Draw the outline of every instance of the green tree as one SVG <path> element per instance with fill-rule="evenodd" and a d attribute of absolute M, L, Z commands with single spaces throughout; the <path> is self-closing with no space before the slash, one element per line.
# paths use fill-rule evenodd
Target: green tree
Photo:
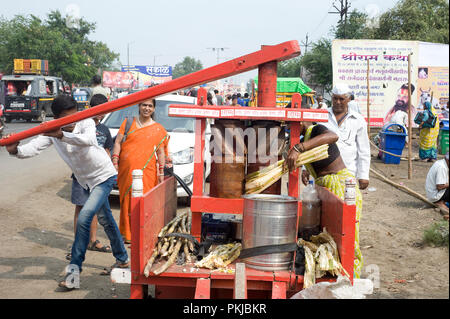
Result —
<path fill-rule="evenodd" d="M 195 58 L 186 56 L 183 60 L 175 65 L 173 69 L 173 79 L 192 73 L 200 70 L 204 68 L 200 60 L 196 60 Z"/>
<path fill-rule="evenodd" d="M 368 18 L 367 14 L 366 14 L 355 9 L 349 15 L 345 23 L 345 20 L 339 21 L 336 27 L 332 27 L 331 31 L 335 39 L 363 39 L 367 38 L 368 34 L 368 30 L 366 24 Z"/>
<path fill-rule="evenodd" d="M 47 15 L 47 19 L 43 21 L 34 15 L 25 16 L 19 15 L 9 20 L 0 18 L 0 68 L 5 74 L 13 72 L 13 58 L 43 59 L 49 61 L 49 74 L 59 76 L 70 83 L 81 83 L 88 84 L 92 76 L 98 72 L 112 65 L 119 55 L 111 51 L 104 43 L 89 40 L 87 36 L 95 30 L 95 23 L 89 23 L 83 19 L 79 20 L 78 28 L 69 27 L 66 23 L 67 17 L 63 17 L 59 11 L 52 11 Z"/>
<path fill-rule="evenodd" d="M 309 72 L 310 76 L 310 82 L 321 85 L 325 88 L 326 91 L 330 91 L 332 84 L 332 69 L 331 46 L 331 40 L 323 38 L 313 44 L 312 50 L 306 53 L 302 58 L 300 64 Z"/>
<path fill-rule="evenodd" d="M 280 77 L 300 77 L 301 61 L 302 57 L 300 56 L 291 59 L 279 62 L 277 68 L 277 75 Z"/>
<path fill-rule="evenodd" d="M 379 25 L 371 30 L 371 37 L 374 39 L 410 40 L 449 44 L 449 4 L 447 0 L 400 0 L 393 9 L 387 11 L 380 16 Z"/>

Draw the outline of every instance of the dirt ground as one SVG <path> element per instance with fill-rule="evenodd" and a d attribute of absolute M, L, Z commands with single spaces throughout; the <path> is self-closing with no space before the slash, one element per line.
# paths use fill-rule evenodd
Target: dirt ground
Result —
<path fill-rule="evenodd" d="M 70 298 L 79 299 L 114 298 L 125 299 L 129 298 L 129 287 L 125 285 L 112 286 L 108 276 L 99 276 L 102 268 L 115 262 L 111 254 L 88 251 L 81 277 L 81 289 L 66 293 L 55 292 L 56 285 L 67 264 L 65 257 L 73 239 L 73 206 L 70 202 L 70 171 L 61 173 L 63 177 L 46 180 L 37 191 L 27 193 L 20 198 L 0 207 L 0 239 L 2 246 L 0 253 L 0 298 L 50 298 L 59 299 Z M 442 220 L 441 214 L 419 200 L 371 176 L 369 188 L 363 192 L 364 202 L 360 239 L 364 261 L 364 276 L 379 274 L 379 286 L 369 298 L 376 299 L 449 298 L 449 253 L 447 247 L 432 247 L 422 244 L 423 231 L 434 222 Z M 408 180 L 407 161 L 401 161 L 400 165 L 386 165 L 376 158 L 376 151 L 372 150 L 372 167 L 394 181 L 399 182 L 424 195 L 424 181 L 431 163 L 413 162 L 413 179 Z M 119 205 L 117 200 L 112 200 L 111 204 L 116 221 L 119 216 Z M 107 243 L 106 235 L 100 226 L 98 236 L 103 243 Z M 413 146 L 417 148 L 417 140 L 413 140 Z"/>

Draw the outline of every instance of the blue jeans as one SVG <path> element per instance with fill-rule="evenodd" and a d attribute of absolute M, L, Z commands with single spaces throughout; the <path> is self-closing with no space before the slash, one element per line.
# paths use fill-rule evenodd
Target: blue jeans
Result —
<path fill-rule="evenodd" d="M 75 238 L 71 252 L 71 259 L 70 264 L 77 265 L 81 273 L 82 268 L 81 265 L 85 258 L 86 251 L 89 243 L 90 231 L 90 227 L 93 217 L 97 212 L 98 221 L 103 227 L 110 241 L 113 255 L 119 263 L 124 263 L 128 261 L 128 254 L 125 248 L 121 234 L 111 212 L 108 197 L 112 189 L 117 176 L 113 176 L 102 183 L 94 187 L 91 191 L 87 200 L 79 214 L 77 222 Z"/>

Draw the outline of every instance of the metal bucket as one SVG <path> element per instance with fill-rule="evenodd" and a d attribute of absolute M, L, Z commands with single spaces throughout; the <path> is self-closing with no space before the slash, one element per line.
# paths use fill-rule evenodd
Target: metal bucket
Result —
<path fill-rule="evenodd" d="M 269 245 L 292 243 L 296 241 L 296 234 L 298 199 L 288 196 L 263 194 L 243 195 L 244 199 L 242 245 L 243 249 Z M 247 266 L 254 269 L 270 271 L 275 270 L 284 270 L 289 268 L 293 260 L 293 252 L 264 255 L 246 258 L 244 261 Z"/>

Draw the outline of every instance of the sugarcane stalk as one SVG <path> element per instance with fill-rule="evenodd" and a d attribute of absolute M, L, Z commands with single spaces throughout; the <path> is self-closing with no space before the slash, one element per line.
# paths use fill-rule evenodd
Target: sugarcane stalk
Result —
<path fill-rule="evenodd" d="M 158 251 L 157 246 L 153 251 L 153 253 L 149 260 L 148 261 L 144 269 L 144 274 L 147 278 L 149 276 L 150 270 L 155 260 L 158 255 Z"/>
<path fill-rule="evenodd" d="M 155 275 L 158 275 L 165 271 L 174 263 L 177 256 L 181 247 L 182 243 L 182 241 L 181 240 L 177 241 L 177 242 L 173 252 L 170 256 L 166 263 L 156 270 L 154 272 Z"/>
<path fill-rule="evenodd" d="M 175 230 L 176 225 L 180 220 L 186 213 L 186 212 L 183 213 L 175 217 L 164 226 L 161 230 L 158 235 L 160 238 L 164 236 L 165 234 L 173 232 L 174 228 Z M 174 226 L 172 230 L 173 231 L 170 231 L 170 227 L 171 229 L 173 225 Z M 175 226 L 172 224 L 176 223 Z"/>
<path fill-rule="evenodd" d="M 189 263 L 193 262 L 192 261 L 191 256 L 189 252 L 188 242 L 186 239 L 184 240 L 183 249 L 186 259 L 186 262 Z"/>
<path fill-rule="evenodd" d="M 165 254 L 169 246 L 170 242 L 167 238 L 164 238 L 164 243 L 162 247 L 160 252 L 161 256 L 165 256 Z"/>

